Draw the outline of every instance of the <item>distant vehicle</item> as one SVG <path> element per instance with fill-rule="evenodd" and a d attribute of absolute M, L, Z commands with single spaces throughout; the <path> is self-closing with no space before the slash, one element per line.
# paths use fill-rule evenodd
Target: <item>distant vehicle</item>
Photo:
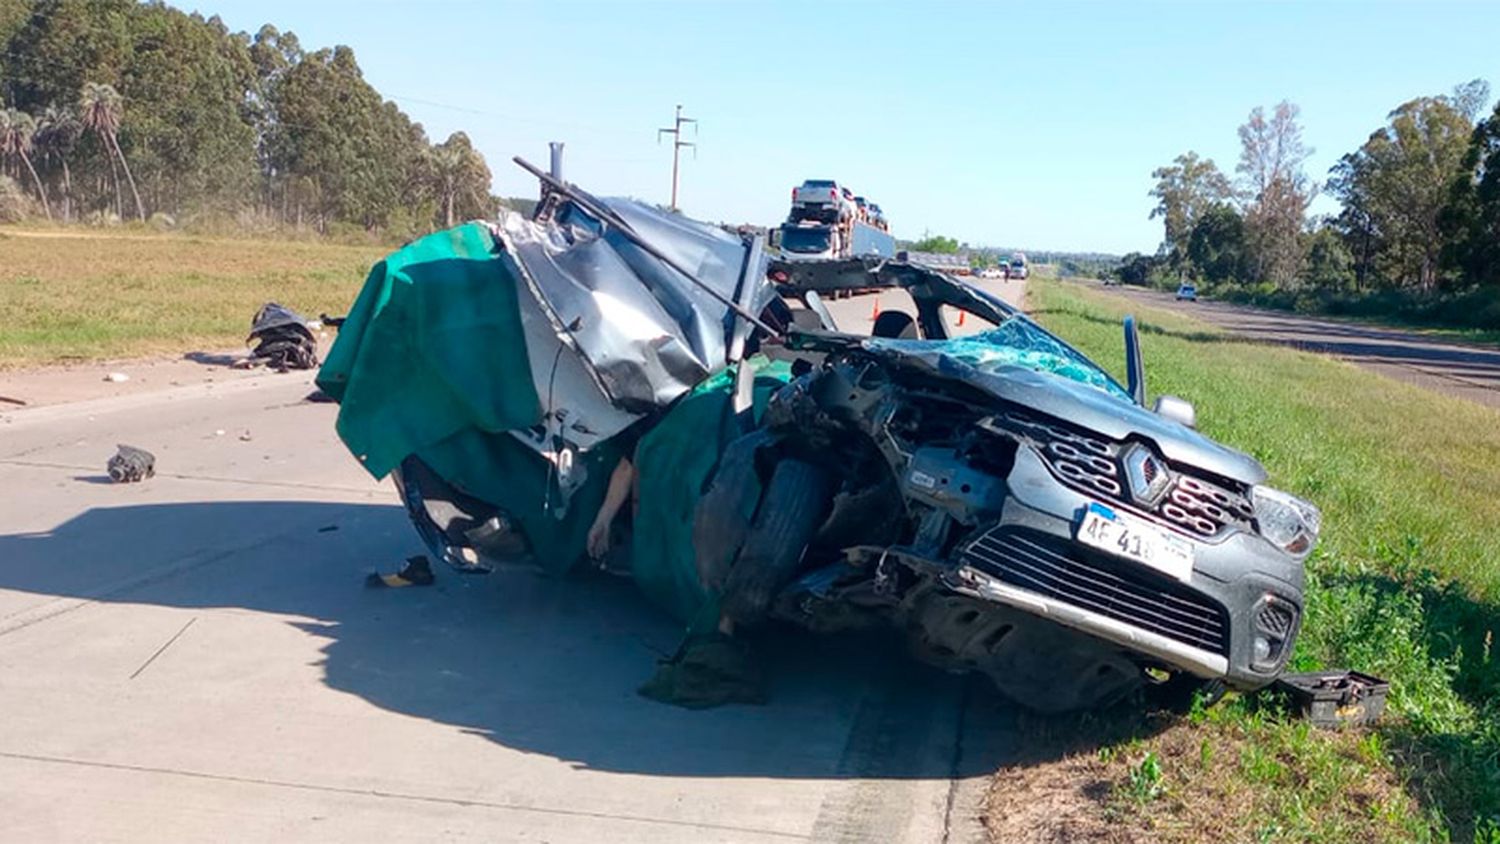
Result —
<path fill-rule="evenodd" d="M 1024 280 L 1028 275 L 1028 266 L 1024 256 L 1017 256 L 1012 259 L 1009 265 L 1008 272 L 1008 278 Z"/>
<path fill-rule="evenodd" d="M 1183 284 L 1177 289 L 1176 298 L 1177 301 L 1197 301 L 1197 294 L 1195 286 L 1191 284 Z"/>
<path fill-rule="evenodd" d="M 873 202 L 869 204 L 870 220 L 871 224 L 884 231 L 888 230 L 887 223 L 883 211 L 879 205 Z"/>
<path fill-rule="evenodd" d="M 1005 271 L 996 266 L 988 266 L 979 271 L 979 277 L 986 279 L 1004 279 L 1006 275 Z"/>
<path fill-rule="evenodd" d="M 831 223 L 835 223 L 855 218 L 856 211 L 851 192 L 831 180 L 821 180 L 809 179 L 799 186 L 792 189 L 790 222 L 794 223 L 809 220 Z"/>

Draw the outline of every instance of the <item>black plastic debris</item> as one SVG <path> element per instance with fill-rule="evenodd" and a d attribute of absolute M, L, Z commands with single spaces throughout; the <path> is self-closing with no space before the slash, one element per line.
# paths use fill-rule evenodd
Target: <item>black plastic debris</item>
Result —
<path fill-rule="evenodd" d="M 1332 670 L 1320 672 L 1299 673 L 1283 675 L 1277 682 L 1278 687 L 1289 694 L 1294 704 L 1300 708 L 1302 715 L 1316 726 L 1327 728 L 1373 724 L 1383 714 L 1390 685 L 1388 681 L 1353 670 Z"/>
<path fill-rule="evenodd" d="M 262 306 L 254 317 L 247 343 L 256 343 L 248 361 L 249 365 L 265 365 L 278 371 L 315 368 L 318 364 L 316 340 L 305 319 L 293 311 L 272 301 Z"/>
<path fill-rule="evenodd" d="M 112 480 L 119 483 L 138 482 L 154 476 L 155 455 L 142 449 L 126 445 L 119 444 L 115 455 L 110 458 L 107 464 L 107 471 Z"/>
<path fill-rule="evenodd" d="M 436 581 L 428 557 L 419 555 L 407 558 L 405 567 L 393 574 L 370 573 L 366 579 L 366 586 L 372 588 L 398 588 L 412 586 L 430 586 Z"/>

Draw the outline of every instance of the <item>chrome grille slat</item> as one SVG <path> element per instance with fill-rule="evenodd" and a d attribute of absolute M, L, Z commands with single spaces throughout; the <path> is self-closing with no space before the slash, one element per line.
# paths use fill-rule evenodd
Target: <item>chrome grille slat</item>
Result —
<path fill-rule="evenodd" d="M 1213 619 L 1188 620 L 1174 617 L 1166 613 L 1153 615 L 1133 603 L 1129 594 L 1109 596 L 1090 590 L 1078 578 L 1069 583 L 1070 577 L 1077 573 L 1068 571 L 1048 572 L 1034 566 L 1030 567 L 1013 555 L 1009 560 L 1014 566 L 1005 579 L 1013 584 L 1045 594 L 1062 593 L 1072 587 L 1069 603 L 1135 626 L 1161 633 L 1174 639 L 1208 650 L 1214 650 L 1218 643 Z"/>
<path fill-rule="evenodd" d="M 1113 560 L 1060 538 L 1016 526 L 1002 526 L 991 529 L 963 550 L 961 561 L 1005 582 L 1220 655 L 1228 654 L 1228 620 L 1223 608 L 1187 586 L 1132 568 L 1129 562 Z"/>
<path fill-rule="evenodd" d="M 1051 571 L 1042 570 L 1047 564 L 1032 558 L 1032 565 L 1013 552 L 1009 558 L 1014 568 L 1015 584 L 1035 589 L 1040 586 L 1042 592 L 1058 592 L 1071 586 L 1075 589 L 1070 602 L 1134 625 L 1163 632 L 1175 639 L 1195 644 L 1200 647 L 1212 648 L 1217 640 L 1207 632 L 1217 626 L 1214 616 L 1185 617 L 1175 614 L 1181 611 L 1171 607 L 1164 602 L 1157 607 L 1164 612 L 1159 616 L 1152 615 L 1133 603 L 1134 596 L 1126 589 L 1116 586 L 1112 596 L 1088 587 L 1090 583 L 1104 587 L 1076 568 L 1070 569 L 1062 565 L 1050 564 Z"/>

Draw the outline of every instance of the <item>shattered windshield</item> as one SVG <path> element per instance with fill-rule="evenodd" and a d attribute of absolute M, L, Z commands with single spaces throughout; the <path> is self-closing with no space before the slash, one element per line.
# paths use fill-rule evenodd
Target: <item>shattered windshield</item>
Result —
<path fill-rule="evenodd" d="M 901 340 L 873 339 L 867 342 L 873 347 L 908 354 L 937 353 L 986 373 L 996 374 L 1005 367 L 1018 367 L 1055 375 L 1097 388 L 1125 401 L 1131 401 L 1129 394 L 1104 371 L 1083 355 L 1025 318 L 1013 317 L 995 328 L 969 336 L 944 340 Z"/>

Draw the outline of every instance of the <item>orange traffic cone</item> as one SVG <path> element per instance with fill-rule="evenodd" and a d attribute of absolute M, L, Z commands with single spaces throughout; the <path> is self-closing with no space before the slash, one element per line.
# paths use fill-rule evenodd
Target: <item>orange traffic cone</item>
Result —
<path fill-rule="evenodd" d="M 877 319 L 880 315 L 879 298 L 878 294 L 874 297 L 874 302 L 872 312 L 870 319 L 873 321 Z"/>

